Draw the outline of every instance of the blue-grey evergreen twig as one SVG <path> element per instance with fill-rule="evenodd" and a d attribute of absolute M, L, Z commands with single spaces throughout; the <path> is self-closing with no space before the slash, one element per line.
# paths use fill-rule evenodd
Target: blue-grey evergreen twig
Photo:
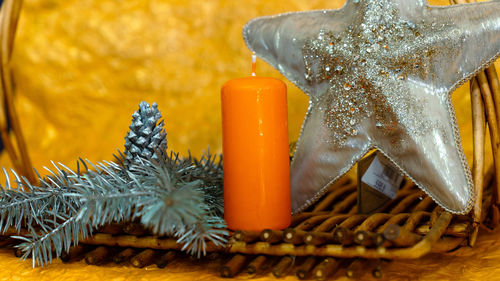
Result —
<path fill-rule="evenodd" d="M 32 185 L 12 171 L 15 181 L 11 185 L 9 174 L 4 170 L 7 180 L 5 186 L 0 189 L 0 231 L 4 232 L 10 227 L 14 226 L 20 234 L 21 227 L 27 229 L 28 235 L 15 235 L 23 242 L 17 246 L 24 251 L 24 258 L 32 256 L 33 264 L 46 265 L 55 257 L 59 257 L 63 251 L 67 251 L 81 239 L 85 239 L 92 235 L 93 229 L 114 222 L 138 220 L 155 234 L 176 237 L 178 242 L 184 245 L 182 249 L 199 257 L 206 252 L 206 244 L 209 240 L 216 245 L 225 245 L 227 232 L 223 218 L 222 159 L 208 153 L 198 160 L 192 157 L 183 158 L 175 153 L 166 154 L 166 134 L 163 129 L 163 122 L 155 104 L 151 107 L 146 103 L 141 103 L 138 111 L 133 114 L 133 124 L 126 138 L 126 149 L 117 162 L 103 162 L 94 164 L 87 160 L 79 160 L 76 172 L 61 164 L 54 164 L 54 169 L 47 169 L 49 175 L 43 178 L 39 176 L 39 185 Z"/>

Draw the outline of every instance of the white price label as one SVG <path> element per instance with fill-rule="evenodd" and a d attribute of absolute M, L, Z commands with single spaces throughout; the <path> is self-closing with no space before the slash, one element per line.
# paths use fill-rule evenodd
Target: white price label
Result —
<path fill-rule="evenodd" d="M 369 167 L 361 179 L 361 181 L 389 197 L 392 199 L 394 199 L 401 183 L 404 177 L 399 173 L 398 169 L 389 163 L 382 163 L 377 155 L 373 160 Z"/>

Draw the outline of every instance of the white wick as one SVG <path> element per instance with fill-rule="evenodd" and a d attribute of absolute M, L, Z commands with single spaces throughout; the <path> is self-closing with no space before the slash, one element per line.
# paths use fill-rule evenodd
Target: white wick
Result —
<path fill-rule="evenodd" d="M 255 52 L 253 52 L 252 55 L 252 71 L 251 76 L 256 76 L 256 60 L 257 58 Z"/>

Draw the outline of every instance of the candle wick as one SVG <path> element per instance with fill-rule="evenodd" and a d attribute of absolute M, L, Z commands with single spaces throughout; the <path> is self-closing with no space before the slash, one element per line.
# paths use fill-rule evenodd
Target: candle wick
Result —
<path fill-rule="evenodd" d="M 251 76 L 256 76 L 256 55 L 254 51 L 252 54 L 252 71 Z"/>

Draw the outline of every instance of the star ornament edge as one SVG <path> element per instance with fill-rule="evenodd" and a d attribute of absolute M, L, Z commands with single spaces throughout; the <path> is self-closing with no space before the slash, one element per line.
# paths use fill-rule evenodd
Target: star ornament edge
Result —
<path fill-rule="evenodd" d="M 460 136 L 456 119 L 456 115 L 451 100 L 451 93 L 471 78 L 480 71 L 496 60 L 500 55 L 500 49 L 496 54 L 481 65 L 476 67 L 473 71 L 465 75 L 448 88 L 445 94 L 448 116 L 451 122 L 451 128 L 453 132 L 453 137 L 452 141 L 455 142 L 455 149 L 458 154 L 466 184 L 467 199 L 463 201 L 466 202 L 465 207 L 460 209 L 454 209 L 449 207 L 438 198 L 416 179 L 412 175 L 411 171 L 407 172 L 387 151 L 373 143 L 363 150 L 361 156 L 353 158 L 355 161 L 343 166 L 340 172 L 334 177 L 330 177 L 328 181 L 324 182 L 321 187 L 312 193 L 309 191 L 308 198 L 301 200 L 301 204 L 293 209 L 295 213 L 308 207 L 326 192 L 327 187 L 336 181 L 348 171 L 369 151 L 374 148 L 380 151 L 390 159 L 392 163 L 396 165 L 400 171 L 413 181 L 418 187 L 426 193 L 445 209 L 454 213 L 467 213 L 471 208 L 473 203 L 474 197 L 472 178 L 469 166 L 462 149 Z M 262 38 L 257 38 L 265 47 L 257 50 L 252 44 L 252 39 L 249 31 L 253 23 L 276 19 L 285 16 L 294 15 L 307 15 L 313 13 L 333 13 L 333 15 L 339 16 L 340 12 L 353 2 L 348 0 L 344 6 L 340 9 L 334 10 L 326 10 L 303 12 L 293 12 L 253 19 L 244 27 L 243 34 L 244 39 L 248 47 L 255 52 L 266 61 L 276 68 L 310 97 L 308 109 L 305 119 L 302 125 L 299 141 L 296 148 L 296 152 L 300 152 L 304 136 L 305 128 L 311 118 L 312 112 L 316 98 L 310 89 L 306 87 L 285 69 L 279 61 L 283 57 L 277 50 L 273 50 L 271 44 L 267 44 Z M 426 1 L 417 1 L 417 6 L 421 5 L 422 8 L 445 9 L 451 7 L 437 7 L 429 6 Z M 291 166 L 297 165 L 296 156 Z M 300 63 L 297 65 L 291 67 L 300 68 Z"/>

